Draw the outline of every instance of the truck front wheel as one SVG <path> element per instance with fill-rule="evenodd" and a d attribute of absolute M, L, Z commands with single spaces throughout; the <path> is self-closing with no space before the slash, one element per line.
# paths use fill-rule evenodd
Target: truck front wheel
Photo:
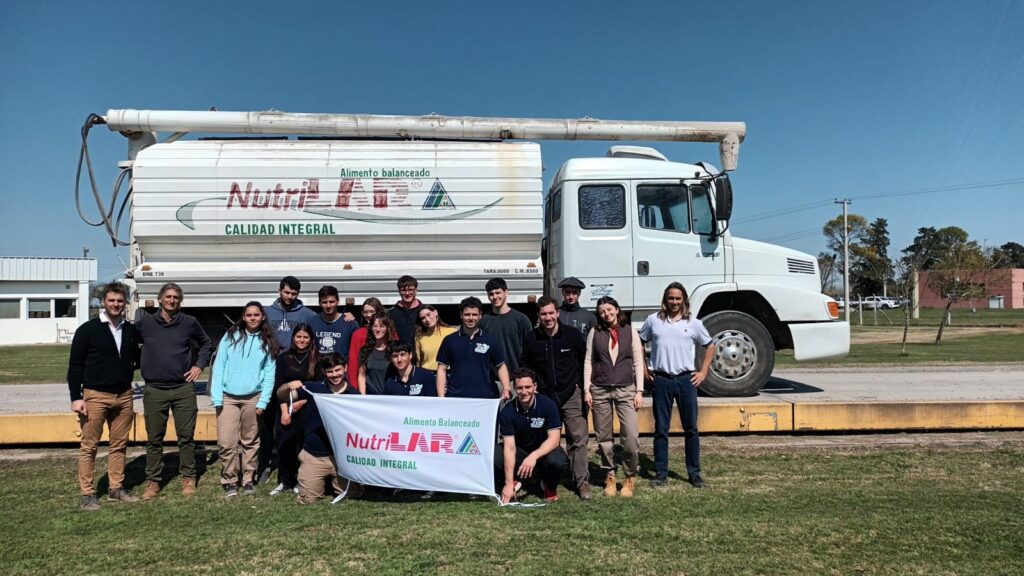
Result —
<path fill-rule="evenodd" d="M 774 367 L 775 351 L 771 336 L 762 324 L 750 315 L 734 311 L 724 311 L 711 314 L 703 320 L 715 346 L 715 351 L 707 378 L 699 388 L 711 396 L 747 396 L 755 394 L 768 380 Z M 704 356 L 698 352 L 698 363 Z"/>

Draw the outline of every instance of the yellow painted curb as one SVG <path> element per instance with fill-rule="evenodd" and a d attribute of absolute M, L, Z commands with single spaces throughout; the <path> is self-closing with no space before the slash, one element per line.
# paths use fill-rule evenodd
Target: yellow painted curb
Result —
<path fill-rule="evenodd" d="M 699 410 L 699 431 L 706 433 L 758 433 L 814 431 L 930 430 L 985 429 L 1024 429 L 1024 400 L 994 400 L 990 401 L 907 402 L 807 403 L 769 402 L 702 404 Z M 80 429 L 77 416 L 69 412 L 57 414 L 0 414 L 0 445 L 33 444 L 77 444 L 80 440 Z M 195 441 L 210 443 L 216 442 L 216 418 L 212 411 L 198 413 Z M 143 414 L 136 414 L 129 440 L 138 444 L 146 442 L 147 438 Z M 652 434 L 654 430 L 653 411 L 649 405 L 639 411 L 639 426 L 641 434 Z M 172 416 L 169 420 L 165 441 L 168 445 L 176 442 Z M 677 434 L 682 430 L 677 409 L 673 414 L 670 431 Z"/>
<path fill-rule="evenodd" d="M 1024 400 L 993 400 L 985 401 L 964 402 L 958 401 L 897 403 L 893 402 L 825 403 L 793 403 L 793 430 L 798 431 L 838 431 L 940 429 L 995 429 L 1024 428 Z"/>

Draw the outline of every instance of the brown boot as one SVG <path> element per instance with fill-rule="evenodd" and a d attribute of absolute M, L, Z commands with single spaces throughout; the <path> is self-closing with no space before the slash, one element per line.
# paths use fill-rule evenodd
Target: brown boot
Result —
<path fill-rule="evenodd" d="M 634 493 L 636 476 L 627 476 L 625 479 L 620 493 L 622 497 L 632 497 Z"/>
<path fill-rule="evenodd" d="M 148 501 L 154 499 L 159 493 L 161 489 L 159 482 L 151 480 L 147 482 L 146 487 L 143 494 L 143 500 Z"/>
<path fill-rule="evenodd" d="M 606 479 L 604 493 L 605 496 L 615 496 L 617 491 L 616 476 L 614 470 L 608 473 Z"/>
<path fill-rule="evenodd" d="M 193 477 L 184 477 L 182 480 L 182 494 L 187 497 L 195 496 L 196 492 L 196 479 Z"/>

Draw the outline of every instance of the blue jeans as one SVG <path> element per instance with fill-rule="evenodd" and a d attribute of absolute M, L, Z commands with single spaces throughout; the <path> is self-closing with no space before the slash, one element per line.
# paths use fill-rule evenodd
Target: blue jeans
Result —
<path fill-rule="evenodd" d="M 700 444 L 697 426 L 698 413 L 697 390 L 692 384 L 689 371 L 671 379 L 655 374 L 653 397 L 653 408 L 655 420 L 654 451 L 656 473 L 657 477 L 666 477 L 668 472 L 668 438 L 673 402 L 678 402 L 678 408 L 684 431 L 685 443 L 685 456 L 687 473 L 690 477 L 700 474 Z"/>

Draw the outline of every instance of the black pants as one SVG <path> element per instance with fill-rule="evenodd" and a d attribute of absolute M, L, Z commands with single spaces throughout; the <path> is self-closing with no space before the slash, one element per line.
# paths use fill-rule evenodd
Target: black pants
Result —
<path fill-rule="evenodd" d="M 568 459 L 563 449 L 559 447 L 539 459 L 531 477 L 524 479 L 514 473 L 514 478 L 525 483 L 532 483 L 543 480 L 547 487 L 553 489 L 558 484 L 561 477 L 568 466 Z M 503 447 L 499 444 L 495 449 L 495 457 L 494 461 L 495 471 L 495 482 L 499 494 L 505 480 Z M 532 452 L 517 446 L 516 450 L 515 467 L 517 472 L 525 458 Z"/>
<path fill-rule="evenodd" d="M 260 446 L 257 470 L 257 476 L 269 468 L 277 468 L 278 466 L 275 439 L 275 432 L 279 424 L 280 414 L 279 405 L 275 398 L 272 398 L 259 421 L 259 426 Z"/>
<path fill-rule="evenodd" d="M 299 456 L 302 446 L 304 437 L 301 419 L 296 415 L 293 419 L 292 424 L 288 426 L 282 426 L 279 418 L 276 422 L 276 428 L 275 432 L 277 445 L 278 477 L 278 482 L 288 488 L 296 487 L 298 482 Z"/>

